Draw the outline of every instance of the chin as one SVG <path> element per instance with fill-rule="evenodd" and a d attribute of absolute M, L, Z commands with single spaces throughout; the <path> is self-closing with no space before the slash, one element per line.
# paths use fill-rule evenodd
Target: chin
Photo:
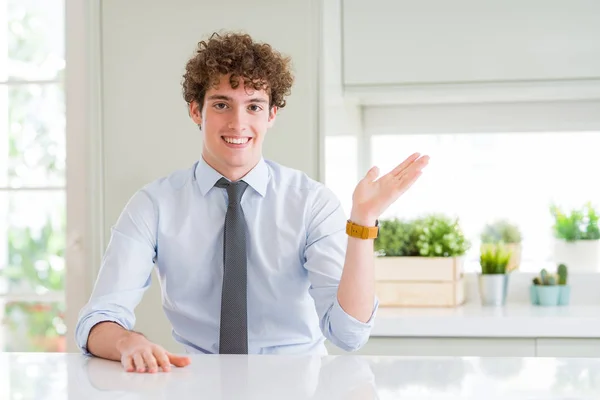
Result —
<path fill-rule="evenodd" d="M 240 168 L 248 166 L 249 164 L 253 164 L 255 163 L 254 158 L 250 157 L 245 157 L 241 158 L 239 157 L 229 158 L 225 157 L 225 163 L 231 167 L 234 168 Z"/>

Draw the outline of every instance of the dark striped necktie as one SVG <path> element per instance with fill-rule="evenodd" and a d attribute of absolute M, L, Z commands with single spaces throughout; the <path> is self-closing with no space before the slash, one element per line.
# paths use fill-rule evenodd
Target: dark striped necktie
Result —
<path fill-rule="evenodd" d="M 222 177 L 215 186 L 227 189 L 228 197 L 228 205 L 225 219 L 224 232 L 224 242 L 223 255 L 224 265 L 221 304 L 219 354 L 248 354 L 247 303 L 247 269 L 246 246 L 246 224 L 241 204 L 241 199 L 248 185 L 245 181 L 230 182 Z"/>

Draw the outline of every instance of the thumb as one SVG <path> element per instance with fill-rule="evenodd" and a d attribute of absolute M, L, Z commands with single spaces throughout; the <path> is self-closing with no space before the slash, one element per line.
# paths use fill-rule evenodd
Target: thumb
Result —
<path fill-rule="evenodd" d="M 168 355 L 170 363 L 178 367 L 183 367 L 188 365 L 192 362 L 191 361 L 188 357 L 182 356 L 178 356 L 167 352 L 167 357 Z"/>
<path fill-rule="evenodd" d="M 366 174 L 364 179 L 365 179 L 370 182 L 374 181 L 379 175 L 379 169 L 377 166 L 373 166 Z"/>

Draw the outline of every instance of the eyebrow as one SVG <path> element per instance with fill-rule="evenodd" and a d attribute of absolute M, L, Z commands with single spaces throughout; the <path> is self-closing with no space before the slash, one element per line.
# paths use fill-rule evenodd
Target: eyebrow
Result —
<path fill-rule="evenodd" d="M 207 98 L 207 100 L 221 100 L 233 102 L 233 100 L 231 97 L 224 95 L 212 95 Z M 252 98 L 246 101 L 248 103 L 267 103 L 269 102 L 265 99 L 261 98 Z"/>

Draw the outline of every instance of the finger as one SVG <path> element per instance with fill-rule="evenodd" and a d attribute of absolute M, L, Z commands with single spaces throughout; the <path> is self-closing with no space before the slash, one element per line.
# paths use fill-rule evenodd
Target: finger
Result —
<path fill-rule="evenodd" d="M 158 347 L 154 349 L 154 355 L 156 359 L 158 364 L 162 369 L 165 372 L 169 372 L 171 368 L 171 364 L 167 355 L 165 351 L 161 348 Z"/>
<path fill-rule="evenodd" d="M 135 368 L 131 356 L 127 356 L 123 357 L 121 362 L 126 372 L 131 372 L 135 371 Z"/>
<path fill-rule="evenodd" d="M 143 357 L 146 364 L 150 373 L 154 373 L 158 371 L 158 367 L 157 362 L 154 356 L 150 350 L 143 352 Z"/>
<path fill-rule="evenodd" d="M 135 367 L 138 373 L 139 372 L 144 372 L 146 371 L 146 367 L 145 363 L 141 354 L 137 353 L 132 356 Z"/>
<path fill-rule="evenodd" d="M 390 172 L 394 176 L 400 173 L 415 161 L 420 155 L 420 153 L 414 153 L 406 159 L 400 164 L 396 167 Z"/>
<path fill-rule="evenodd" d="M 401 179 L 400 179 L 396 182 L 398 182 L 397 187 L 401 190 L 399 191 L 404 192 L 408 190 L 417 180 L 422 174 L 422 171 L 418 170 L 406 175 Z"/>
<path fill-rule="evenodd" d="M 183 367 L 188 365 L 192 362 L 191 361 L 188 357 L 181 356 L 177 356 L 170 353 L 166 353 L 169 358 L 170 362 L 174 365 L 178 367 Z"/>
<path fill-rule="evenodd" d="M 427 165 L 429 161 L 429 156 L 423 156 L 409 165 L 403 170 L 397 174 L 395 176 L 396 179 L 402 178 L 403 176 L 411 173 L 415 171 L 420 171 L 427 166 Z"/>
<path fill-rule="evenodd" d="M 379 175 L 379 169 L 377 166 L 373 166 L 367 173 L 365 176 L 365 179 L 369 182 L 371 182 L 375 180 Z"/>

